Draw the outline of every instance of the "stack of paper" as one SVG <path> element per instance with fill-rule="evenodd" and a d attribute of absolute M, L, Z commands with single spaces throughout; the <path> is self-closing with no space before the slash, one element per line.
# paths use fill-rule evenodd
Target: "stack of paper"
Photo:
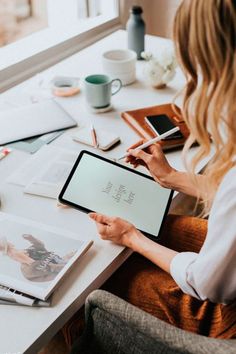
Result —
<path fill-rule="evenodd" d="M 0 285 L 0 304 L 15 305 L 34 306 L 49 307 L 50 305 L 50 300 L 44 301 L 38 299 L 28 295 L 22 293 L 11 288 Z"/>

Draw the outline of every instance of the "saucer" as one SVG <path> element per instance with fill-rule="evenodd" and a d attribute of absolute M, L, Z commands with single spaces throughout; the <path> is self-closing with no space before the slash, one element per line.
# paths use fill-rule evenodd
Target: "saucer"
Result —
<path fill-rule="evenodd" d="M 93 113 L 104 113 L 112 110 L 113 109 L 113 105 L 111 104 L 105 107 L 97 108 L 96 108 L 89 106 L 88 105 L 89 110 Z"/>

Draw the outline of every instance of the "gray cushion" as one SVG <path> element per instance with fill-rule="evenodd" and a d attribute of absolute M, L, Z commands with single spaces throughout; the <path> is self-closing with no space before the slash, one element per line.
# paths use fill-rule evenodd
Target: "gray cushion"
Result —
<path fill-rule="evenodd" d="M 74 347 L 72 353 L 130 354 L 148 353 L 175 354 L 181 353 L 198 354 L 236 354 L 236 340 L 224 340 L 208 338 L 178 329 L 152 316 L 119 298 L 105 291 L 100 290 L 96 290 L 89 295 L 86 302 L 86 329 L 84 335 Z"/>

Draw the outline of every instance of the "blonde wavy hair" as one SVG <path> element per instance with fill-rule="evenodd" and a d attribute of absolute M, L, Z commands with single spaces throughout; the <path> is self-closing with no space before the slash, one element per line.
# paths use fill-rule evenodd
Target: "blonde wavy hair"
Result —
<path fill-rule="evenodd" d="M 224 175 L 235 165 L 236 147 L 236 0 L 183 0 L 176 13 L 174 24 L 174 39 L 178 58 L 187 80 L 184 92 L 183 115 L 191 134 L 185 145 L 184 150 L 185 162 L 189 148 L 195 140 L 199 143 L 199 150 L 187 166 L 189 172 L 193 175 L 197 164 L 210 153 L 212 140 L 215 150 L 214 157 L 203 173 L 207 176 L 206 196 L 203 200 L 205 214 L 209 212 L 216 190 Z M 195 177 L 196 188 L 200 188 Z"/>

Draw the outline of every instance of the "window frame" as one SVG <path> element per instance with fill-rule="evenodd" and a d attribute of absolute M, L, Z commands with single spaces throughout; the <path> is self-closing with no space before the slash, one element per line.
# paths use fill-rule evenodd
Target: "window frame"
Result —
<path fill-rule="evenodd" d="M 0 93 L 16 85 L 39 72 L 74 54 L 84 48 L 90 45 L 117 30 L 121 28 L 120 1 L 116 0 L 117 16 L 111 19 L 110 17 L 102 15 L 84 20 L 74 24 L 71 29 L 64 33 L 58 33 L 58 29 L 52 29 L 48 28 L 35 33 L 6 46 L 0 49 L 2 63 L 0 65 Z M 34 48 L 36 37 L 39 41 L 39 48 Z M 19 50 L 22 48 L 27 48 L 26 52 Z M 18 58 L 13 54 L 19 53 Z M 44 43 L 45 37 L 47 43 Z"/>

